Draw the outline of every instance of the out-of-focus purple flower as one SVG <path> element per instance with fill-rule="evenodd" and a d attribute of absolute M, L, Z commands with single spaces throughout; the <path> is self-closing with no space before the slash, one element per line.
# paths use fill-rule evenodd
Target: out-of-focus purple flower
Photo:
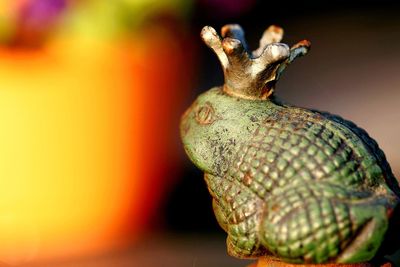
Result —
<path fill-rule="evenodd" d="M 24 24 L 29 27 L 38 28 L 47 27 L 49 23 L 53 23 L 65 9 L 67 6 L 67 0 L 31 0 L 26 3 L 22 8 L 19 15 L 20 22 Z"/>
<path fill-rule="evenodd" d="M 27 0 L 20 8 L 17 19 L 17 28 L 14 39 L 14 44 L 25 46 L 35 46 L 41 43 L 46 38 L 48 34 L 53 28 L 62 14 L 66 9 L 68 5 L 68 0 Z"/>

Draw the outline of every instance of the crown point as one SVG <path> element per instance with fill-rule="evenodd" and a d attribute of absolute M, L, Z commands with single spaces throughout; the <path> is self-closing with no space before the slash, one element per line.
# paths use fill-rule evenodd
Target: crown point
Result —
<path fill-rule="evenodd" d="M 221 29 L 221 36 L 224 37 L 230 37 L 234 38 L 234 36 L 240 35 L 244 35 L 244 32 L 241 26 L 237 24 L 227 24 L 229 25 L 224 25 Z"/>
<path fill-rule="evenodd" d="M 278 35 L 283 36 L 284 31 L 282 30 L 284 29 L 276 25 L 272 25 L 268 27 L 267 30 L 268 31 Z"/>
<path fill-rule="evenodd" d="M 311 46 L 311 42 L 308 40 L 302 40 L 300 41 L 291 47 L 293 48 L 291 49 L 301 47 L 305 47 L 310 48 Z"/>
<path fill-rule="evenodd" d="M 267 45 L 273 43 L 278 43 L 282 40 L 284 32 L 284 30 L 280 27 L 275 25 L 271 25 L 265 30 L 259 43 L 259 48 L 254 51 L 253 52 L 253 56 L 256 57 L 260 56 L 263 52 Z"/>
<path fill-rule="evenodd" d="M 295 58 L 303 56 L 306 54 L 307 54 L 311 47 L 311 42 L 307 40 L 302 40 L 291 47 L 290 51 L 290 55 L 289 62 L 290 64 Z"/>
<path fill-rule="evenodd" d="M 201 34 L 200 34 L 205 43 L 207 44 L 216 40 L 216 39 L 220 39 L 215 29 L 210 26 L 206 26 L 202 28 Z"/>
<path fill-rule="evenodd" d="M 280 27 L 275 25 L 271 25 L 265 30 L 262 37 L 260 41 L 261 42 L 265 45 L 267 44 L 279 42 L 282 40 L 284 34 L 284 30 Z"/>
<path fill-rule="evenodd" d="M 221 63 L 223 68 L 226 68 L 228 64 L 228 60 L 226 55 L 223 50 L 221 38 L 220 38 L 215 29 L 210 26 L 206 26 L 202 28 L 200 35 L 202 39 L 206 44 L 206 45 L 212 49 L 219 59 Z"/>
<path fill-rule="evenodd" d="M 221 29 L 221 34 L 222 38 L 231 38 L 239 40 L 242 44 L 243 48 L 247 50 L 247 45 L 244 32 L 242 28 L 239 24 L 230 24 L 223 26 Z"/>
<path fill-rule="evenodd" d="M 230 55 L 236 52 L 236 53 L 242 50 L 243 50 L 243 46 L 240 40 L 227 37 L 223 39 L 222 44 L 224 50 L 226 54 Z"/>
<path fill-rule="evenodd" d="M 290 52 L 290 51 L 289 47 L 285 44 L 279 43 L 274 43 L 267 46 L 266 50 L 268 50 L 269 56 L 270 57 L 272 61 L 279 61 L 285 59 L 289 56 Z"/>

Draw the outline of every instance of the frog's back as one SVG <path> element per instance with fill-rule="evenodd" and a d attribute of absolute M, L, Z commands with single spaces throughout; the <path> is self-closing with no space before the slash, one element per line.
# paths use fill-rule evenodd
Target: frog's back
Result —
<path fill-rule="evenodd" d="M 354 124 L 334 115 L 292 107 L 279 108 L 266 120 L 260 123 L 259 128 L 255 131 L 251 140 L 243 144 L 230 168 L 229 175 L 246 184 L 261 198 L 267 197 L 269 192 L 287 185 L 294 184 L 304 181 L 322 181 L 349 187 L 355 190 L 364 191 L 377 191 L 382 192 L 382 187 L 389 186 L 392 191 L 398 192 L 398 186 L 383 153 L 372 138 Z"/>

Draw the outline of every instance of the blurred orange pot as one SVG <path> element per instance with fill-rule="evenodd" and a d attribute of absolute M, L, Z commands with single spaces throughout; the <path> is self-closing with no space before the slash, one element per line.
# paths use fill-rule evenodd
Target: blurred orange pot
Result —
<path fill-rule="evenodd" d="M 132 41 L 109 42 L 74 40 L 58 40 L 39 50 L 31 51 L 0 49 L 0 223 L 0 261 L 12 263 L 97 252 L 127 241 L 123 236 L 132 236 L 140 232 L 156 208 L 157 203 L 170 182 L 166 180 L 168 170 L 174 160 L 167 148 L 172 121 L 188 77 L 188 70 L 179 44 L 165 29 L 153 28 L 142 33 Z M 185 64 L 185 74 L 180 73 Z"/>

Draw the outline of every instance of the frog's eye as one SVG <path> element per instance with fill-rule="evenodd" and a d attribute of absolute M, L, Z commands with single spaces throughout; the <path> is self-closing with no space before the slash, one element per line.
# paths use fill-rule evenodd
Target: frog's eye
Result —
<path fill-rule="evenodd" d="M 215 120 L 215 112 L 213 108 L 210 103 L 205 103 L 205 104 L 198 107 L 195 113 L 195 117 L 196 121 L 200 124 L 210 124 L 214 122 Z"/>

